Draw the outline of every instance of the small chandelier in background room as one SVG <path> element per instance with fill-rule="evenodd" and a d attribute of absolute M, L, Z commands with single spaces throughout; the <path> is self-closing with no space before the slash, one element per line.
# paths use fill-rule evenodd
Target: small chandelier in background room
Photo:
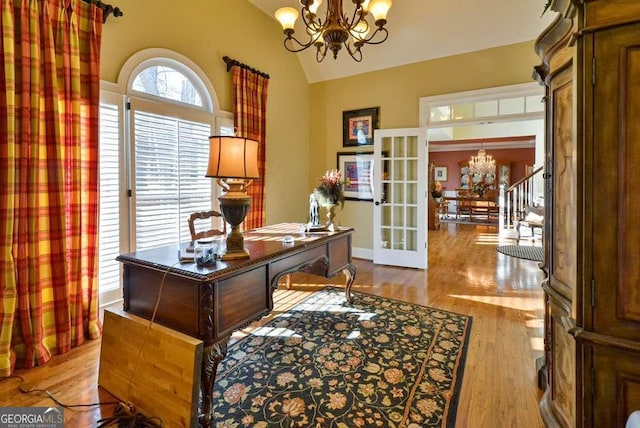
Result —
<path fill-rule="evenodd" d="M 475 175 L 477 174 L 483 176 L 490 174 L 493 175 L 495 174 L 495 161 L 491 155 L 488 155 L 481 145 L 481 147 L 478 152 L 477 156 L 472 156 L 469 162 L 469 168 L 470 174 Z"/>
<path fill-rule="evenodd" d="M 324 60 L 328 50 L 332 51 L 335 60 L 343 45 L 354 60 L 358 62 L 362 60 L 361 47 L 365 44 L 381 44 L 388 38 L 388 32 L 385 26 L 388 11 L 392 4 L 392 0 L 352 0 L 355 6 L 352 15 L 344 12 L 341 0 L 328 0 L 324 20 L 316 14 L 323 0 L 300 0 L 303 21 L 308 40 L 303 42 L 294 37 L 294 26 L 299 14 L 297 10 L 291 7 L 284 7 L 277 10 L 275 16 L 282 26 L 285 34 L 284 47 L 291 52 L 299 52 L 313 46 L 317 47 L 316 58 L 319 63 Z M 369 36 L 372 26 L 367 18 L 369 14 L 373 15 L 373 19 L 376 27 L 374 32 Z"/>

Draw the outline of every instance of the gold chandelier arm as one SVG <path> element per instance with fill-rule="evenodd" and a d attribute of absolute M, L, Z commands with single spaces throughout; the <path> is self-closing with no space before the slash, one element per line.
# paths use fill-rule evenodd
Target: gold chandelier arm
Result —
<path fill-rule="evenodd" d="M 295 53 L 300 52 L 314 45 L 323 44 L 319 41 L 321 33 L 317 33 L 316 38 L 311 38 L 306 44 L 300 41 L 292 34 L 288 34 L 283 43 L 285 48 L 289 51 Z M 293 44 L 294 42 L 300 47 L 297 47 Z"/>
<path fill-rule="evenodd" d="M 352 50 L 350 44 L 346 42 L 345 41 L 344 45 L 346 49 L 352 58 L 353 59 L 357 62 L 361 62 L 363 57 L 362 58 L 362 53 L 360 49 L 363 43 L 359 42 L 355 42 L 354 45 L 355 49 Z"/>
<path fill-rule="evenodd" d="M 316 54 L 316 58 L 317 62 L 322 62 L 322 61 L 326 56 L 328 50 L 328 46 L 325 44 L 321 43 L 317 43 L 316 45 L 317 49 Z"/>
<path fill-rule="evenodd" d="M 363 44 L 371 44 L 373 45 L 380 44 L 386 41 L 388 37 L 388 31 L 385 27 L 381 26 L 377 26 L 379 27 L 367 38 L 361 40 Z M 380 33 L 384 34 L 383 35 L 382 40 L 372 41 L 376 36 L 376 35 Z"/>
<path fill-rule="evenodd" d="M 349 32 L 357 27 L 360 21 L 367 21 L 363 18 L 367 15 L 362 8 L 362 1 L 354 0 L 355 6 L 350 22 L 344 15 L 344 11 L 341 11 L 342 16 L 343 20 L 347 23 Z"/>
<path fill-rule="evenodd" d="M 315 14 L 311 13 L 305 5 L 301 11 L 303 23 L 307 33 L 312 37 L 312 32 L 319 32 L 323 28 L 325 24 L 323 24 L 322 20 Z"/>

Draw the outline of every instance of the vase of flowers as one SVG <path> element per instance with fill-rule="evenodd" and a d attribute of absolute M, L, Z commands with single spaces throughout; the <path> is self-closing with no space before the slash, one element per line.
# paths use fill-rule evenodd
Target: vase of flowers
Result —
<path fill-rule="evenodd" d="M 342 174 L 340 170 L 335 169 L 333 170 L 328 170 L 320 180 L 320 184 L 314 189 L 314 193 L 318 202 L 318 206 L 325 208 L 327 212 L 326 214 L 327 218 L 326 228 L 331 231 L 335 231 L 336 228 L 333 220 L 335 216 L 335 208 L 339 203 L 342 208 L 344 201 L 344 183 L 342 179 Z"/>
<path fill-rule="evenodd" d="M 483 181 L 477 182 L 479 183 L 474 184 L 472 190 L 474 195 L 476 195 L 480 197 L 483 197 L 485 192 L 488 190 L 489 185 L 488 185 Z"/>

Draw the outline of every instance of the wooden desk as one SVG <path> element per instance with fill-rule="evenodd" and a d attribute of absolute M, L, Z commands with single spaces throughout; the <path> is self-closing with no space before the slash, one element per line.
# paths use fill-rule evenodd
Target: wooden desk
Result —
<path fill-rule="evenodd" d="M 209 426 L 212 420 L 212 393 L 218 364 L 225 356 L 231 334 L 268 314 L 273 308 L 273 293 L 277 286 L 279 278 L 287 274 L 300 271 L 330 277 L 342 272 L 346 275 L 345 295 L 348 302 L 352 300 L 350 291 L 356 273 L 351 254 L 352 229 L 344 229 L 334 232 L 299 233 L 299 224 L 281 224 L 245 232 L 245 244 L 251 255 L 250 259 L 221 262 L 209 267 L 200 267 L 193 263 L 180 264 L 178 260 L 178 251 L 187 245 L 173 245 L 121 255 L 116 259 L 123 263 L 124 287 L 124 310 L 150 320 L 161 290 L 155 322 L 202 340 L 204 344 L 200 389 L 204 398 L 199 419 L 201 425 Z M 284 235 L 293 235 L 296 239 L 293 244 L 284 244 L 281 240 Z"/>

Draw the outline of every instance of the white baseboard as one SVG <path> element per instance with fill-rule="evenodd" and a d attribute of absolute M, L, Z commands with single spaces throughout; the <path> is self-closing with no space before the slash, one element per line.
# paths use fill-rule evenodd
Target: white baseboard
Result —
<path fill-rule="evenodd" d="M 373 260 L 373 250 L 368 248 L 353 247 L 352 250 L 352 256 L 356 258 L 368 260 Z"/>

